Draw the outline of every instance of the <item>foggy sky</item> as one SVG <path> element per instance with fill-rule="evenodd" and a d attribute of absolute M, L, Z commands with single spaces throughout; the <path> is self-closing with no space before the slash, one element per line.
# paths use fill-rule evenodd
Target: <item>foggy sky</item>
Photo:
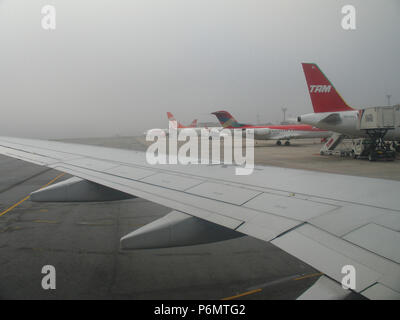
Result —
<path fill-rule="evenodd" d="M 300 62 L 316 62 L 350 106 L 358 108 L 386 104 L 386 94 L 392 94 L 391 104 L 400 103 L 400 0 L 371 1 L 309 0 L 297 1 L 235 0 L 4 0 L 0 3 L 0 40 L 1 48 L 0 71 L 0 135 L 46 138 L 83 137 L 138 134 L 149 128 L 167 127 L 166 111 L 171 111 L 182 123 L 190 123 L 195 117 L 202 121 L 215 121 L 210 112 L 223 109 L 230 111 L 239 121 L 256 123 L 258 114 L 262 122 L 277 122 L 282 120 L 281 108 L 286 106 L 289 117 L 313 111 Z M 357 12 L 357 30 L 347 32 L 341 28 L 341 7 L 347 4 L 355 5 Z M 41 28 L 41 7 L 47 4 L 54 5 L 57 11 L 57 30 L 47 32 Z"/>

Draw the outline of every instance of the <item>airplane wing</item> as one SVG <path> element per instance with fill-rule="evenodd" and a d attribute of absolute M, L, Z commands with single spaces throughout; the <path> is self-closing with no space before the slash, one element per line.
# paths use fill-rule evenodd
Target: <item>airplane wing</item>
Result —
<path fill-rule="evenodd" d="M 355 272 L 355 291 L 370 299 L 400 299 L 400 199 L 399 194 L 400 182 L 395 181 L 274 167 L 256 167 L 252 175 L 244 176 L 235 175 L 233 166 L 218 165 L 148 165 L 143 152 L 58 142 L 0 137 L 0 154 L 56 169 L 97 184 L 167 206 L 183 214 L 198 218 L 211 224 L 216 225 L 269 242 L 316 268 L 324 274 L 303 296 L 303 298 L 337 298 L 350 290 L 341 289 L 341 284 L 346 274 L 342 273 L 345 266 L 353 266 Z"/>

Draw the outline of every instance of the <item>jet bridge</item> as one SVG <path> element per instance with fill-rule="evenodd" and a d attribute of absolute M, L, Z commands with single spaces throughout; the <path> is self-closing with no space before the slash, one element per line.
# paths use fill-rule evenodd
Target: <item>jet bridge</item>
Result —
<path fill-rule="evenodd" d="M 374 161 L 378 159 L 391 160 L 395 160 L 395 151 L 391 149 L 390 145 L 385 142 L 384 138 L 388 131 L 395 129 L 396 121 L 396 114 L 400 115 L 396 106 L 384 106 L 380 107 L 372 107 L 359 110 L 357 127 L 360 131 L 364 131 L 370 138 L 370 147 L 363 152 L 367 154 L 369 161 Z"/>

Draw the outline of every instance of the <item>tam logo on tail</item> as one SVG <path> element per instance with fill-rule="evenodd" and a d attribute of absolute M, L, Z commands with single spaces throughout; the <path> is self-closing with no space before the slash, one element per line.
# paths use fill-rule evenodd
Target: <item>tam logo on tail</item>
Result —
<path fill-rule="evenodd" d="M 331 85 L 310 85 L 310 93 L 329 93 L 331 90 Z"/>
<path fill-rule="evenodd" d="M 317 65 L 313 63 L 302 63 L 303 68 L 306 80 L 309 90 L 309 92 L 313 107 L 315 113 L 349 111 L 353 110 L 343 99 L 329 80 L 323 73 Z"/>

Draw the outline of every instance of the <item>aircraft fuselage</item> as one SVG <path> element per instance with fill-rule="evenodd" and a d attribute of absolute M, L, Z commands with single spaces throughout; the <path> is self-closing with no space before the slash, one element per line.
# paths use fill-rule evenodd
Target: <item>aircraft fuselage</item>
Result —
<path fill-rule="evenodd" d="M 302 115 L 298 117 L 298 122 L 304 124 L 308 124 L 317 127 L 321 129 L 328 130 L 348 135 L 352 137 L 368 137 L 366 131 L 358 129 L 358 110 L 354 110 L 350 111 L 332 112 L 317 113 L 313 113 Z M 389 129 L 384 138 L 386 140 L 400 140 L 400 126 L 396 126 L 395 129 Z"/>

